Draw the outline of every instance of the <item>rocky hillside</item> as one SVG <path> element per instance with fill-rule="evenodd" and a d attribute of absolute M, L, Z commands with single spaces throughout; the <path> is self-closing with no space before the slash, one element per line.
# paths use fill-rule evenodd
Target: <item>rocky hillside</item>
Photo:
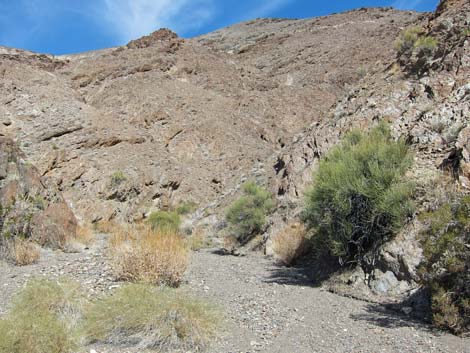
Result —
<path fill-rule="evenodd" d="M 35 167 L 26 161 L 26 157 L 13 141 L 4 137 L 0 137 L 0 260 L 6 253 L 4 248 L 8 246 L 10 242 L 18 238 L 27 238 L 33 240 L 41 245 L 46 245 L 52 248 L 59 248 L 64 246 L 67 239 L 75 236 L 77 223 L 74 215 L 60 193 L 50 180 L 41 177 Z"/>
<path fill-rule="evenodd" d="M 383 76 L 394 57 L 394 40 L 404 27 L 427 19 L 427 15 L 386 9 L 361 9 L 342 14 L 306 20 L 284 20 L 264 19 L 239 24 L 198 38 L 182 40 L 169 30 L 161 30 L 121 47 L 69 56 L 55 57 L 5 48 L 0 51 L 1 98 L 0 107 L 0 134 L 17 140 L 41 174 L 54 180 L 79 218 L 93 221 L 112 218 L 138 219 L 153 208 L 164 208 L 186 200 L 196 202 L 200 207 L 200 215 L 207 215 L 228 203 L 246 178 L 256 178 L 265 184 L 273 173 L 284 176 L 271 185 L 279 196 L 301 193 L 299 187 L 291 178 L 297 178 L 302 170 L 306 171 L 317 153 L 308 149 L 305 159 L 294 157 L 303 141 L 310 138 L 309 127 L 322 126 L 331 120 L 331 108 L 362 85 L 383 84 L 377 79 Z M 324 151 L 331 142 L 325 129 L 317 128 L 315 134 L 324 138 L 316 144 Z M 293 156 L 294 166 L 289 166 L 288 155 Z"/>
<path fill-rule="evenodd" d="M 278 193 L 281 206 L 272 218 L 271 234 L 276 233 L 292 215 L 299 212 L 304 190 L 312 179 L 312 172 L 317 166 L 319 161 L 331 147 L 339 142 L 344 134 L 354 127 L 366 130 L 381 120 L 389 121 L 395 138 L 404 138 L 410 145 L 414 154 L 414 166 L 407 176 L 417 187 L 416 204 L 418 213 L 433 210 L 452 190 L 442 182 L 447 178 L 454 179 L 461 192 L 467 192 L 470 188 L 470 81 L 470 4 L 466 1 L 442 1 L 435 13 L 417 20 L 410 28 L 419 28 L 421 38 L 426 38 L 434 44 L 424 50 L 417 48 L 397 52 L 389 58 L 379 70 L 366 72 L 357 84 L 349 86 L 347 91 L 326 114 L 296 136 L 293 142 L 278 154 L 272 156 L 269 164 L 276 166 L 270 176 L 270 186 Z M 385 294 L 389 297 L 395 295 L 408 294 L 418 280 L 418 267 L 423 257 L 419 239 L 421 223 L 415 219 L 391 242 L 382 249 L 374 275 L 365 288 L 363 268 L 358 268 L 333 279 L 330 289 L 369 298 Z M 272 251 L 268 240 L 268 252 Z"/>

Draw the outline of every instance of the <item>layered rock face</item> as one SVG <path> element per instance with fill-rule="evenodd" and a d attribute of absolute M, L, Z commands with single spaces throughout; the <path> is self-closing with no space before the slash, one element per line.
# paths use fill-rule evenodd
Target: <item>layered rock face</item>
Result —
<path fill-rule="evenodd" d="M 208 205 L 215 209 L 228 203 L 246 178 L 256 178 L 263 182 L 274 166 L 268 161 L 271 155 L 287 149 L 294 137 L 313 122 L 324 121 L 331 106 L 362 79 L 364 72 L 381 72 L 393 55 L 393 41 L 402 28 L 418 20 L 422 15 L 385 9 L 363 9 L 329 17 L 304 20 L 258 20 L 244 23 L 197 38 L 186 40 L 178 38 L 170 30 L 162 30 L 118 48 L 62 57 L 52 57 L 5 49 L 0 54 L 1 97 L 0 108 L 0 133 L 20 141 L 31 162 L 38 167 L 40 174 L 54 179 L 78 216 L 92 221 L 117 217 L 128 219 L 139 218 L 153 208 L 164 208 L 182 201 L 195 201 L 202 209 Z M 121 176 L 117 184 L 113 175 Z"/>
<path fill-rule="evenodd" d="M 0 246 L 10 239 L 17 237 L 32 239 L 40 244 L 56 248 L 64 246 L 67 238 L 74 238 L 77 224 L 74 215 L 63 198 L 57 190 L 56 187 L 40 176 L 36 168 L 28 163 L 25 156 L 11 139 L 0 137 Z"/>

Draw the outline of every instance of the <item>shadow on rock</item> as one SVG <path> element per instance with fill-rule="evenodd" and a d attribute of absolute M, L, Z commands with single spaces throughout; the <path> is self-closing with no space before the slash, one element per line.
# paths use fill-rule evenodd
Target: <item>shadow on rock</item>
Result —
<path fill-rule="evenodd" d="M 369 304 L 366 308 L 366 313 L 352 314 L 350 318 L 360 321 L 367 321 L 375 325 L 386 328 L 414 327 L 423 330 L 434 331 L 431 325 L 431 315 L 429 299 L 429 292 L 425 289 L 419 289 L 399 303 L 376 304 Z"/>
<path fill-rule="evenodd" d="M 271 270 L 270 277 L 265 281 L 268 283 L 273 283 L 304 286 L 320 287 L 324 281 L 331 277 L 335 273 L 341 270 L 339 263 L 335 259 L 313 259 L 305 257 L 300 259 L 294 264 L 288 267 L 280 265 L 276 265 Z"/>

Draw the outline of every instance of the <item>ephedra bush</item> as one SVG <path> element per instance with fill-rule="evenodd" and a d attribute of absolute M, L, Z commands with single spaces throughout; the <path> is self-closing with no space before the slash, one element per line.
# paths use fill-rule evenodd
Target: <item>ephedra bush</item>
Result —
<path fill-rule="evenodd" d="M 342 143 L 331 150 L 321 162 L 315 175 L 313 184 L 306 194 L 306 204 L 302 217 L 308 229 L 313 233 L 314 253 L 330 255 L 339 258 L 340 263 L 352 262 L 361 263 L 373 261 L 378 246 L 388 239 L 403 226 L 406 220 L 412 213 L 412 204 L 411 200 L 412 186 L 403 177 L 412 164 L 412 158 L 404 141 L 392 139 L 388 126 L 381 124 L 367 133 L 355 130 L 346 135 Z"/>

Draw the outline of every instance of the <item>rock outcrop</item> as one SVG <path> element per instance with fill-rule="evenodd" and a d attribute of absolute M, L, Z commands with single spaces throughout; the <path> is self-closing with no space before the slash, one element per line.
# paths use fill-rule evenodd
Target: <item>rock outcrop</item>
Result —
<path fill-rule="evenodd" d="M 51 183 L 40 176 L 36 168 L 27 161 L 25 156 L 11 139 L 0 137 L 0 245 L 4 245 L 8 240 L 18 237 L 31 239 L 40 244 L 54 248 L 59 248 L 64 246 L 67 238 L 74 238 L 77 223 L 74 215 L 61 195 Z"/>

